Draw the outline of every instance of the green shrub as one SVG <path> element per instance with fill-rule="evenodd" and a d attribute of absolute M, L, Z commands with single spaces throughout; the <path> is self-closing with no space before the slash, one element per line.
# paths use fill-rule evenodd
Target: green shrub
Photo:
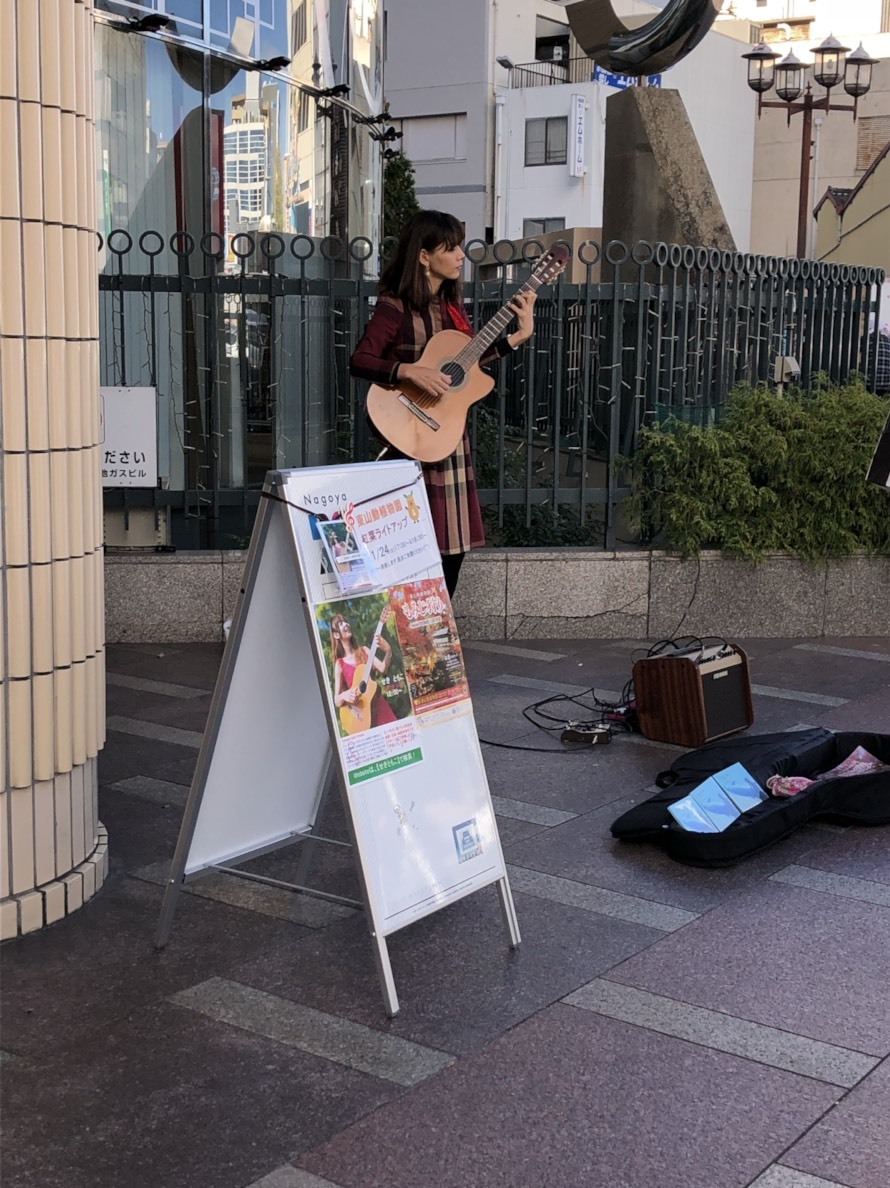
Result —
<path fill-rule="evenodd" d="M 738 388 L 730 395 L 723 420 L 704 429 L 671 419 L 656 428 L 644 429 L 633 462 L 633 492 L 627 508 L 631 522 L 645 540 L 688 557 L 708 547 L 757 563 L 769 551 L 785 551 L 813 561 L 857 552 L 890 553 L 890 506 L 886 493 L 864 481 L 868 465 L 890 408 L 887 399 L 871 394 L 858 380 L 839 388 L 821 383 L 809 395 L 796 391 L 781 396 L 766 386 Z"/>

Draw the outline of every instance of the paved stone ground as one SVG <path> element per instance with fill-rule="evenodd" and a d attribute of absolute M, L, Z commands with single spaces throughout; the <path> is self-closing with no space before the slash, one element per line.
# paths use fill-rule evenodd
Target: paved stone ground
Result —
<path fill-rule="evenodd" d="M 607 746 L 570 754 L 524 722 L 521 707 L 564 685 L 619 691 L 629 675 L 635 640 L 466 646 L 480 736 L 519 747 L 552 746 L 554 753 L 484 747 L 523 938 L 521 950 L 508 953 L 495 890 L 487 889 L 391 937 L 390 949 L 402 1010 L 393 1022 L 384 1016 L 365 924 L 359 913 L 224 875 L 203 879 L 181 896 L 171 941 L 162 953 L 152 948 L 162 895 L 221 653 L 215 646 L 117 646 L 108 651 L 109 736 L 101 761 L 101 818 L 109 829 L 112 872 L 100 895 L 69 920 L 3 949 L 4 1188 L 775 1188 L 888 1188 L 890 1174 L 890 831 L 811 825 L 756 858 L 725 871 L 695 870 L 673 863 L 652 847 L 616 844 L 607 827 L 625 807 L 640 800 L 681 749 L 623 735 Z M 890 639 L 748 640 L 758 732 L 813 724 L 845 729 L 890 730 Z M 321 887 L 357 894 L 348 851 L 335 850 L 314 872 Z M 256 860 L 254 869 L 292 879 L 295 849 Z M 343 830 L 339 805 L 330 806 L 328 830 Z"/>

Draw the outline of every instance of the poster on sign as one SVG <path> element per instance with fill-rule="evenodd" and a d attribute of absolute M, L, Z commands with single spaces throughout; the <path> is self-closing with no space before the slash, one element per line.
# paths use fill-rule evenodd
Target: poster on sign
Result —
<path fill-rule="evenodd" d="M 420 467 L 411 460 L 269 472 L 246 564 L 243 589 L 233 619 L 165 898 L 158 944 L 167 943 L 179 884 L 213 870 L 256 879 L 237 864 L 294 841 L 321 841 L 316 828 L 331 776 L 340 784 L 362 895 L 367 916 L 388 1014 L 399 1009 L 385 939 L 391 933 L 487 886 L 496 884 L 511 947 L 519 945 L 519 934 L 479 742 L 460 640 L 445 582 Z M 353 571 L 341 566 L 362 557 L 358 579 Z M 293 891 L 320 894 L 297 882 Z"/>

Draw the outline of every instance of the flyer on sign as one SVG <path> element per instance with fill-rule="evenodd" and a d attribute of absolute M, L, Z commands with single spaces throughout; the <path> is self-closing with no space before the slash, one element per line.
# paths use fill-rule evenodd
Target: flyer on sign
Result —
<path fill-rule="evenodd" d="M 340 591 L 345 594 L 372 589 L 379 585 L 378 575 L 366 547 L 360 542 L 344 519 L 321 521 L 316 520 L 317 529 L 327 557 L 330 570 L 336 578 Z"/>
<path fill-rule="evenodd" d="M 315 472 L 287 472 L 286 494 L 292 526 L 302 555 L 308 559 L 317 555 L 318 567 L 310 566 L 307 575 L 307 594 L 312 604 L 373 589 L 380 590 L 414 579 L 440 566 L 440 558 L 419 468 L 409 463 L 403 469 L 414 469 L 413 476 L 378 494 L 364 495 L 360 488 L 345 489 L 346 485 L 330 468 Z"/>
<path fill-rule="evenodd" d="M 469 693 L 461 648 L 452 609 L 443 578 L 431 578 L 400 585 L 390 590 L 390 600 L 395 612 L 396 627 L 401 649 L 403 667 L 414 714 L 424 715 L 427 722 L 439 716 L 436 712 L 447 708 L 452 714 L 459 705 L 462 713 L 470 710 Z"/>

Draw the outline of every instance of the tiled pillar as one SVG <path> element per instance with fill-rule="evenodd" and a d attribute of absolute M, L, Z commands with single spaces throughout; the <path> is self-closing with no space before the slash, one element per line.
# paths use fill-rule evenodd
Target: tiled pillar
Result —
<path fill-rule="evenodd" d="M 1 0 L 0 13 L 0 376 L 3 385 L 0 424 L 0 835 L 0 936 L 4 939 L 44 927 L 80 907 L 101 886 L 107 871 L 106 835 L 97 815 L 97 754 L 104 741 L 104 651 L 101 490 L 98 454 L 98 290 L 96 265 L 92 0 Z"/>

